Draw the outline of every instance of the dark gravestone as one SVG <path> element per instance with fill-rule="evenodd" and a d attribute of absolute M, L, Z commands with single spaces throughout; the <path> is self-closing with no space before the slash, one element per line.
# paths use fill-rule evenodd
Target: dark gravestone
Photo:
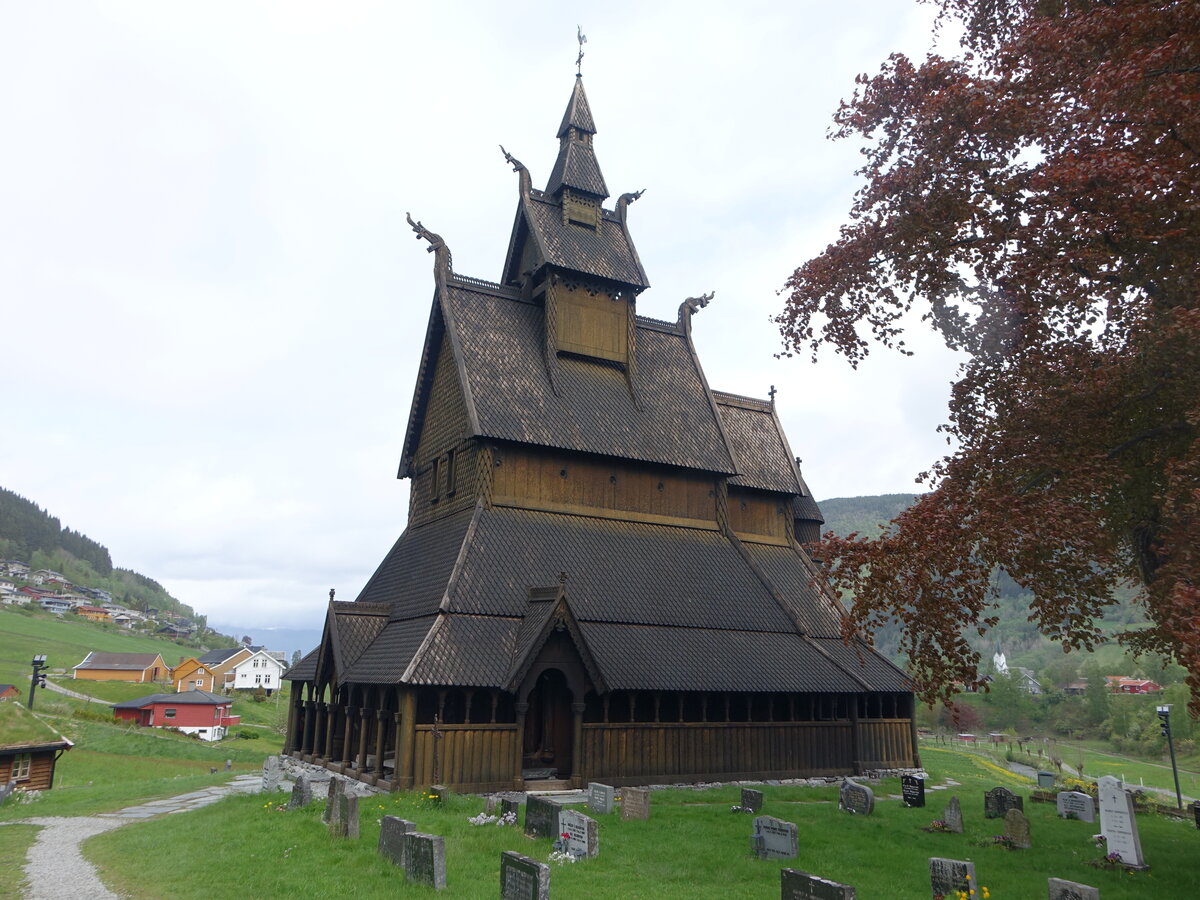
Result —
<path fill-rule="evenodd" d="M 331 777 L 328 786 L 328 796 L 322 818 L 325 824 L 332 825 L 338 818 L 340 814 L 340 798 L 344 792 L 344 781 L 336 777 Z"/>
<path fill-rule="evenodd" d="M 359 799 L 356 795 L 343 792 L 338 796 L 338 811 L 334 820 L 329 823 L 328 830 L 331 835 L 356 839 L 360 836 L 359 819 Z"/>
<path fill-rule="evenodd" d="M 906 807 L 925 807 L 925 779 L 905 774 L 901 779 L 902 798 Z"/>
<path fill-rule="evenodd" d="M 1048 900 L 1100 900 L 1100 894 L 1099 889 L 1078 883 L 1056 878 L 1048 878 Z"/>
<path fill-rule="evenodd" d="M 396 865 L 402 867 L 406 867 L 405 848 L 405 836 L 416 829 L 415 823 L 393 816 L 387 815 L 382 818 L 378 846 L 378 853 Z"/>
<path fill-rule="evenodd" d="M 1055 781 L 1055 775 L 1051 772 L 1039 771 L 1037 774 L 1038 787 L 1044 790 L 1049 790 L 1053 788 Z"/>
<path fill-rule="evenodd" d="M 839 808 L 853 814 L 868 815 L 873 812 L 874 804 L 874 795 L 870 788 L 856 783 L 849 779 L 845 779 L 839 792 Z"/>
<path fill-rule="evenodd" d="M 984 793 L 984 810 L 985 818 L 1003 818 L 1009 809 L 1017 809 L 1023 811 L 1023 799 L 1005 787 L 996 787 Z"/>
<path fill-rule="evenodd" d="M 304 807 L 311 803 L 313 798 L 311 783 L 306 776 L 301 774 L 293 786 L 292 793 L 288 806 L 290 810 Z"/>
<path fill-rule="evenodd" d="M 741 792 L 741 806 L 747 811 L 756 813 L 761 811 L 763 803 L 763 793 L 758 790 L 743 788 Z"/>
<path fill-rule="evenodd" d="M 612 812 L 614 801 L 615 791 L 612 786 L 599 783 L 590 783 L 588 791 L 588 806 L 590 811 L 597 814 L 607 814 Z"/>
<path fill-rule="evenodd" d="M 1074 791 L 1066 791 L 1057 793 L 1056 806 L 1058 815 L 1063 818 L 1075 819 L 1092 824 L 1095 820 L 1095 802 L 1091 796 L 1085 793 Z"/>
<path fill-rule="evenodd" d="M 781 872 L 781 900 L 856 900 L 856 892 L 854 887 L 838 883 L 793 869 L 783 868 Z"/>
<path fill-rule="evenodd" d="M 1194 802 L 1191 807 L 1195 820 L 1196 828 L 1200 830 L 1200 802 Z"/>
<path fill-rule="evenodd" d="M 441 785 L 431 785 L 428 792 L 435 798 L 437 803 L 443 804 L 449 799 L 450 793 L 449 789 L 445 786 Z"/>
<path fill-rule="evenodd" d="M 1005 814 L 1004 823 L 1004 835 L 1011 843 L 1014 848 L 1023 849 L 1031 849 L 1030 822 L 1022 811 L 1017 809 L 1011 809 Z"/>
<path fill-rule="evenodd" d="M 597 822 L 592 818 L 574 810 L 562 809 L 559 815 L 560 835 L 567 835 L 563 839 L 566 851 L 578 859 L 597 857 L 599 852 L 598 829 Z"/>
<path fill-rule="evenodd" d="M 506 851 L 501 854 L 500 880 L 501 888 L 500 892 L 501 900 L 549 900 L 550 869 L 548 865 L 512 851 Z"/>
<path fill-rule="evenodd" d="M 952 898 L 960 891 L 968 893 L 975 890 L 976 880 L 975 871 L 973 862 L 942 858 L 929 858 L 929 866 L 932 895 Z"/>
<path fill-rule="evenodd" d="M 530 794 L 527 799 L 525 816 L 524 833 L 531 836 L 557 840 L 560 835 L 559 821 L 560 807 L 552 801 Z"/>
<path fill-rule="evenodd" d="M 960 802 L 957 796 L 953 796 L 948 803 L 943 816 L 943 820 L 946 824 L 948 832 L 962 834 L 964 828 Z"/>
<path fill-rule="evenodd" d="M 761 859 L 792 859 L 798 855 L 798 838 L 796 825 L 770 816 L 760 816 L 753 819 L 754 831 L 750 838 L 752 851 Z"/>
<path fill-rule="evenodd" d="M 622 819 L 628 820 L 632 819 L 647 820 L 650 815 L 650 802 L 648 790 L 635 788 L 623 788 L 621 793 L 622 801 Z"/>
<path fill-rule="evenodd" d="M 499 814 L 502 820 L 511 814 L 511 824 L 516 825 L 520 817 L 520 801 L 505 798 L 500 800 L 499 809 Z"/>
<path fill-rule="evenodd" d="M 409 831 L 404 837 L 405 847 L 404 852 L 407 881 L 441 890 L 446 887 L 444 837 Z"/>

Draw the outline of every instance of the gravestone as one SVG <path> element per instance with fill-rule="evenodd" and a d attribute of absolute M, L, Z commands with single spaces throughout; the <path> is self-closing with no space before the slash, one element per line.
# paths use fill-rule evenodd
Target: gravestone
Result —
<path fill-rule="evenodd" d="M 742 788 L 741 793 L 741 804 L 742 808 L 748 811 L 757 813 L 762 810 L 763 800 L 763 793 L 758 790 Z"/>
<path fill-rule="evenodd" d="M 9 795 L 13 793 L 17 783 L 15 779 L 10 779 L 5 783 L 0 785 L 0 805 L 2 805 Z"/>
<path fill-rule="evenodd" d="M 856 892 L 854 887 L 827 880 L 798 870 L 785 868 L 781 872 L 781 900 L 856 900 Z"/>
<path fill-rule="evenodd" d="M 559 815 L 560 834 L 567 835 L 564 849 L 577 858 L 593 858 L 598 856 L 599 848 L 597 821 L 575 810 L 562 809 Z"/>
<path fill-rule="evenodd" d="M 901 777 L 902 797 L 904 805 L 908 807 L 925 807 L 925 779 L 910 775 L 905 775 Z"/>
<path fill-rule="evenodd" d="M 1039 771 L 1037 774 L 1038 787 L 1044 790 L 1049 790 L 1053 788 L 1055 781 L 1055 775 L 1051 772 Z"/>
<path fill-rule="evenodd" d="M 562 809 L 554 802 L 535 795 L 527 796 L 524 830 L 526 835 L 557 840 L 561 833 L 559 826 L 559 816 Z"/>
<path fill-rule="evenodd" d="M 546 864 L 512 851 L 506 851 L 501 854 L 500 878 L 501 888 L 501 900 L 549 900 L 550 867 Z"/>
<path fill-rule="evenodd" d="M 1020 849 L 1031 849 L 1030 822 L 1021 810 L 1011 809 L 1005 814 L 1004 823 L 1004 836 L 1011 841 L 1013 847 Z"/>
<path fill-rule="evenodd" d="M 305 807 L 312 802 L 313 797 L 311 784 L 306 775 L 301 774 L 293 786 L 292 793 L 288 806 L 289 810 Z"/>
<path fill-rule="evenodd" d="M 405 836 L 416 829 L 415 823 L 394 816 L 386 815 L 382 819 L 378 847 L 378 853 L 396 865 L 402 867 L 406 867 L 405 846 Z"/>
<path fill-rule="evenodd" d="M 325 824 L 330 825 L 334 823 L 340 815 L 340 798 L 343 794 L 345 783 L 341 778 L 331 777 L 328 786 L 328 795 L 322 819 Z"/>
<path fill-rule="evenodd" d="M 1023 811 L 1023 799 L 1006 788 L 999 786 L 985 792 L 984 797 L 984 810 L 985 818 L 1003 818 L 1009 809 L 1017 809 Z"/>
<path fill-rule="evenodd" d="M 1048 878 L 1048 900 L 1100 900 L 1100 892 L 1097 888 L 1057 878 Z"/>
<path fill-rule="evenodd" d="M 1191 805 L 1195 821 L 1196 828 L 1200 830 L 1200 802 L 1196 802 Z"/>
<path fill-rule="evenodd" d="M 972 892 L 977 881 L 973 862 L 942 858 L 929 858 L 929 866 L 932 894 L 953 897 L 959 891 Z"/>
<path fill-rule="evenodd" d="M 493 795 L 485 796 L 485 802 L 484 813 L 489 815 L 495 813 L 499 803 L 498 798 Z"/>
<path fill-rule="evenodd" d="M 754 831 L 750 839 L 751 850 L 761 859 L 790 859 L 798 856 L 798 834 L 796 825 L 770 816 L 758 816 L 753 821 Z"/>
<path fill-rule="evenodd" d="M 588 806 L 590 811 L 597 814 L 607 814 L 612 812 L 614 801 L 615 791 L 612 786 L 599 783 L 590 783 L 588 791 Z"/>
<path fill-rule="evenodd" d="M 516 825 L 520 817 L 520 801 L 503 798 L 500 801 L 499 812 L 501 819 L 511 813 L 512 815 L 512 824 Z"/>
<path fill-rule="evenodd" d="M 1103 776 L 1098 781 L 1099 793 L 1101 833 L 1107 838 L 1107 849 L 1109 853 L 1118 853 L 1122 864 L 1129 867 L 1140 868 L 1145 866 L 1139 837 L 1132 796 L 1124 790 L 1120 780 L 1112 776 Z"/>
<path fill-rule="evenodd" d="M 1056 805 L 1058 815 L 1063 818 L 1071 818 L 1090 823 L 1095 822 L 1095 803 L 1092 797 L 1086 793 L 1074 791 L 1064 791 L 1057 794 Z"/>
<path fill-rule="evenodd" d="M 960 802 L 957 796 L 953 796 L 947 804 L 943 817 L 945 823 L 949 832 L 959 834 L 963 833 L 963 821 Z"/>
<path fill-rule="evenodd" d="M 449 789 L 443 785 L 431 785 L 429 789 L 429 793 L 436 798 L 436 803 L 443 804 L 448 800 L 450 793 Z"/>
<path fill-rule="evenodd" d="M 407 881 L 441 890 L 446 887 L 444 838 L 440 836 L 424 834 L 417 832 L 407 832 L 404 837 L 404 852 Z"/>
<path fill-rule="evenodd" d="M 263 765 L 262 784 L 261 789 L 263 793 L 270 793 L 274 792 L 278 789 L 282 776 L 282 764 L 279 756 L 275 755 L 271 755 L 266 758 Z"/>
<path fill-rule="evenodd" d="M 224 766 L 224 770 L 229 772 L 232 768 L 232 759 L 226 759 Z"/>
<path fill-rule="evenodd" d="M 650 818 L 650 803 L 649 790 L 627 787 L 622 789 L 621 795 L 622 803 L 622 820 L 634 819 L 645 820 Z"/>
<path fill-rule="evenodd" d="M 353 839 L 359 839 L 360 833 L 359 797 L 355 794 L 343 792 L 340 798 L 341 818 L 339 835 Z"/>
<path fill-rule="evenodd" d="M 869 815 L 873 812 L 874 804 L 874 795 L 870 788 L 856 783 L 849 779 L 845 779 L 839 792 L 839 808 L 851 814 Z"/>

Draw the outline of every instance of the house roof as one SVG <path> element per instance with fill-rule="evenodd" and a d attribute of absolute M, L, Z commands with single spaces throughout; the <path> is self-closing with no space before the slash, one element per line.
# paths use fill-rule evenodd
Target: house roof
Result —
<path fill-rule="evenodd" d="M 737 468 L 737 475 L 729 479 L 730 486 L 741 486 L 799 495 L 802 491 L 793 456 L 771 402 L 721 392 L 712 391 L 722 419 Z"/>
<path fill-rule="evenodd" d="M 131 671 L 143 670 L 154 665 L 156 660 L 165 667 L 160 654 L 152 653 L 122 653 L 100 652 L 93 651 L 78 665 L 73 669 L 105 669 Z"/>
<path fill-rule="evenodd" d="M 229 706 L 233 700 L 202 690 L 190 690 L 174 693 L 158 693 L 134 699 L 112 704 L 112 709 L 139 709 L 158 704 L 165 704 L 173 706 L 186 705 L 221 706 Z"/>
<path fill-rule="evenodd" d="M 530 585 L 559 584 L 559 573 L 566 573 L 562 591 L 585 648 L 609 688 L 820 691 L 908 690 L 904 674 L 866 646 L 846 648 L 840 637 L 840 612 L 834 600 L 814 585 L 812 564 L 800 550 L 784 547 L 735 543 L 721 532 L 515 509 L 480 508 L 406 531 L 354 604 L 331 603 L 327 636 L 338 654 L 337 679 L 348 682 L 447 684 L 506 687 L 512 664 L 544 626 L 549 606 L 531 601 Z M 305 658 L 289 675 L 303 681 L 318 672 Z"/>
<path fill-rule="evenodd" d="M 45 749 L 61 749 L 73 746 L 72 742 L 64 737 L 19 702 L 11 701 L 0 704 L 0 752 L 26 752 Z"/>
<path fill-rule="evenodd" d="M 198 657 L 198 661 L 209 666 L 219 665 L 225 662 L 232 657 L 244 651 L 244 647 L 237 647 L 235 648 L 221 648 L 209 651 Z"/>
<path fill-rule="evenodd" d="M 452 281 L 436 309 L 425 356 L 440 354 L 440 329 L 449 329 L 457 375 L 471 419 L 471 435 L 726 474 L 736 471 L 716 411 L 688 336 L 680 327 L 638 318 L 635 346 L 639 386 L 636 400 L 621 369 L 561 356 L 555 385 L 551 383 L 542 355 L 542 311 L 539 305 L 521 300 L 517 292 Z M 410 474 L 435 368 L 432 360 L 422 362 L 422 374 L 405 443 L 403 475 Z"/>

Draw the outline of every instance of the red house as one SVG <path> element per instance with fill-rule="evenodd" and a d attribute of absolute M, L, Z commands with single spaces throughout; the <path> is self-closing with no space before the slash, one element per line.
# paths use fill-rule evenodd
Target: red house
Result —
<path fill-rule="evenodd" d="M 113 704 L 114 717 L 148 727 L 170 727 L 207 741 L 215 741 L 224 738 L 228 728 L 240 724 L 240 717 L 231 714 L 232 700 L 201 690 L 194 690 L 178 693 L 161 693 Z"/>
<path fill-rule="evenodd" d="M 1115 693 L 1134 694 L 1145 694 L 1162 692 L 1164 689 L 1162 685 L 1147 679 L 1139 679 L 1123 676 L 1105 676 L 1110 691 Z"/>

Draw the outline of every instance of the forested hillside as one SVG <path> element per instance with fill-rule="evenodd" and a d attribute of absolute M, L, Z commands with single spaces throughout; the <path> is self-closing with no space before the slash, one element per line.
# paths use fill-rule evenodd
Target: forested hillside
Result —
<path fill-rule="evenodd" d="M 0 559 L 12 559 L 26 563 L 33 569 L 47 569 L 61 573 L 75 585 L 109 591 L 115 601 L 131 609 L 143 610 L 153 608 L 194 619 L 198 618 L 193 610 L 170 595 L 158 582 L 135 571 L 114 566 L 107 548 L 91 538 L 62 525 L 59 519 L 29 500 L 7 489 L 0 488 Z"/>

